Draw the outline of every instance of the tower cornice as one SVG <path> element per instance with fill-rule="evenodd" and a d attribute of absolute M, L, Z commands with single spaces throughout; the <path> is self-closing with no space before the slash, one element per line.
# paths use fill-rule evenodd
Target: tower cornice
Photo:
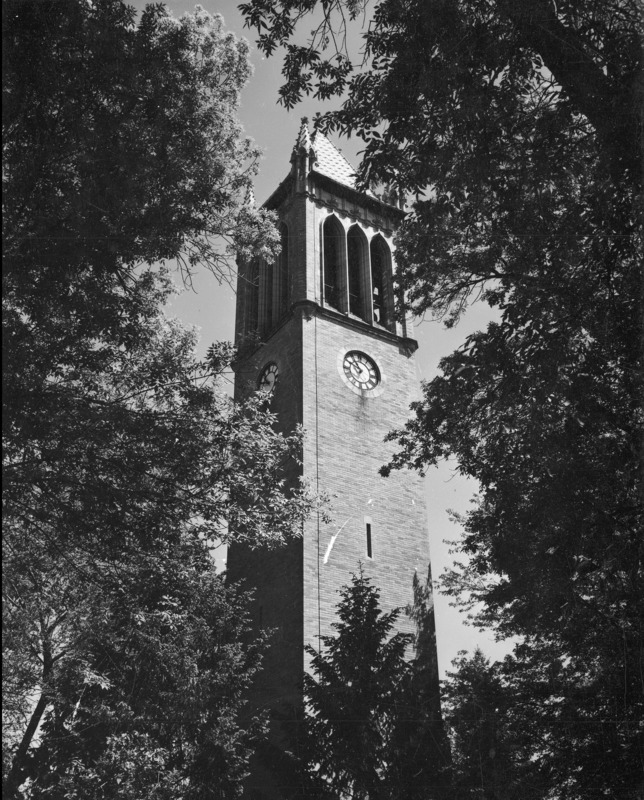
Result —
<path fill-rule="evenodd" d="M 373 195 L 367 194 L 359 191 L 342 183 L 336 181 L 328 176 L 313 170 L 310 175 L 313 182 L 321 188 L 338 197 L 342 197 L 382 215 L 382 216 L 389 217 L 395 220 L 395 225 L 399 224 L 406 217 L 406 212 L 396 206 L 390 204 Z"/>
<path fill-rule="evenodd" d="M 291 309 L 291 314 L 301 313 L 303 317 L 311 318 L 316 316 L 330 320 L 344 327 L 352 329 L 372 338 L 397 344 L 410 354 L 418 349 L 418 343 L 414 338 L 398 335 L 380 327 L 373 326 L 362 320 L 335 310 L 324 307 L 314 301 L 303 300 L 294 303 Z"/>
<path fill-rule="evenodd" d="M 334 196 L 348 200 L 358 205 L 371 210 L 385 217 L 391 218 L 395 227 L 403 221 L 406 215 L 405 211 L 372 195 L 366 194 L 337 181 L 313 169 L 309 174 L 309 179 L 313 185 L 302 193 L 314 201 L 318 202 L 315 192 L 315 186 L 325 190 Z M 289 174 L 279 185 L 264 203 L 262 207 L 271 210 L 277 210 L 294 192 L 294 183 L 293 175 Z"/>
<path fill-rule="evenodd" d="M 398 335 L 380 327 L 376 327 L 356 318 L 335 310 L 323 307 L 318 303 L 308 300 L 302 300 L 292 304 L 288 312 L 272 331 L 268 339 L 255 342 L 255 347 L 244 350 L 232 365 L 234 373 L 240 364 L 250 359 L 269 343 L 281 330 L 285 326 L 298 315 L 307 320 L 317 317 L 330 320 L 341 326 L 377 340 L 397 344 L 402 351 L 409 355 L 413 354 L 418 348 L 418 342 L 414 338 Z"/>

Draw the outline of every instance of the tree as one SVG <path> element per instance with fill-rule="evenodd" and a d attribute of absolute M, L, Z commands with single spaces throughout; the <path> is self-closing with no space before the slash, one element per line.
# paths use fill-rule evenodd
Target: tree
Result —
<path fill-rule="evenodd" d="M 188 273 L 198 262 L 220 272 L 228 267 L 220 236 L 237 252 L 266 254 L 278 239 L 264 212 L 250 208 L 244 201 L 257 168 L 259 151 L 243 134 L 236 116 L 241 90 L 250 76 L 247 44 L 224 30 L 222 17 L 209 15 L 200 8 L 176 21 L 161 4 L 147 6 L 136 26 L 134 9 L 120 0 L 21 2 L 10 0 L 2 6 L 5 17 L 4 144 L 8 272 L 29 287 L 36 278 L 56 297 L 89 263 L 96 273 L 129 275 L 134 265 L 178 258 Z"/>
<path fill-rule="evenodd" d="M 404 703 L 405 713 L 400 715 L 392 741 L 392 750 L 396 753 L 391 763 L 392 783 L 399 787 L 400 796 L 408 800 L 443 800 L 452 798 L 451 750 L 443 720 L 438 665 L 438 651 L 434 613 L 433 585 L 430 566 L 425 582 L 421 581 L 416 572 L 412 581 L 413 601 L 405 609 L 405 613 L 415 628 L 413 644 L 414 654 L 404 686 L 405 699 Z"/>
<path fill-rule="evenodd" d="M 240 92 L 250 73 L 247 45 L 224 31 L 222 19 L 199 10 L 176 21 L 159 5 L 147 7 L 136 26 L 134 10 L 120 0 L 8 2 L 3 5 L 5 66 L 3 75 L 4 191 L 7 234 L 3 278 L 5 345 L 3 414 L 8 426 L 30 425 L 35 403 L 49 404 L 38 388 L 47 385 L 52 368 L 74 370 L 79 362 L 78 340 L 95 340 L 128 348 L 136 342 L 138 318 L 149 314 L 153 276 L 144 266 L 176 258 L 188 279 L 198 264 L 207 265 L 223 280 L 228 274 L 228 260 L 232 252 L 270 256 L 279 241 L 270 216 L 247 205 L 245 198 L 257 168 L 258 151 L 243 135 L 236 117 Z M 82 358 L 100 361 L 100 346 Z M 30 369 L 21 369 L 28 347 Z"/>
<path fill-rule="evenodd" d="M 455 670 L 449 673 L 444 685 L 445 719 L 452 744 L 454 796 L 460 798 L 479 798 L 483 800 L 511 800 L 516 797 L 542 799 L 548 787 L 542 783 L 532 758 L 535 754 L 529 746 L 530 739 L 526 734 L 531 722 L 518 712 L 516 698 L 504 681 L 499 664 L 491 664 L 478 648 L 472 657 L 468 657 L 462 652 L 453 664 Z"/>
<path fill-rule="evenodd" d="M 404 655 L 412 639 L 411 635 L 400 633 L 391 635 L 399 612 L 382 613 L 379 606 L 379 593 L 361 571 L 353 577 L 351 584 L 342 589 L 337 611 L 338 623 L 332 623 L 338 635 L 321 637 L 324 652 L 307 647 L 311 662 L 312 675 L 305 675 L 304 688 L 310 712 L 310 733 L 316 743 L 315 760 L 320 762 L 318 772 L 321 778 L 329 783 L 335 796 L 374 799 L 387 796 L 388 783 L 386 773 L 390 754 L 387 746 L 396 714 L 397 693 L 408 670 Z"/>
<path fill-rule="evenodd" d="M 244 602 L 225 587 L 223 577 L 215 573 L 209 553 L 187 537 L 160 557 L 142 556 L 127 570 L 124 563 L 106 579 L 95 583 L 93 596 L 84 596 L 71 621 L 69 612 L 53 633 L 65 638 L 67 652 L 57 651 L 58 666 L 45 685 L 50 695 L 38 745 L 32 749 L 26 771 L 29 798 L 169 798 L 231 798 L 240 796 L 240 787 L 247 770 L 248 756 L 261 729 L 261 720 L 253 719 L 250 729 L 242 729 L 236 717 L 243 704 L 242 695 L 260 665 L 261 642 L 249 647 L 242 643 L 248 624 Z M 78 589 L 78 580 L 68 583 Z"/>
<path fill-rule="evenodd" d="M 270 255 L 278 240 L 269 216 L 244 204 L 258 154 L 234 118 L 241 89 L 249 73 L 247 46 L 224 32 L 221 19 L 199 11 L 176 22 L 159 6 L 149 7 L 135 26 L 133 10 L 117 0 L 28 2 L 5 2 L 4 132 L 7 259 L 3 282 L 3 511 L 3 652 L 5 656 L 3 751 L 3 783 L 7 796 L 56 797 L 233 797 L 238 794 L 253 736 L 236 722 L 242 691 L 258 668 L 260 643 L 245 645 L 244 601 L 223 585 L 211 555 L 216 542 L 244 541 L 253 546 L 278 544 L 298 532 L 310 502 L 305 492 L 284 487 L 282 467 L 300 454 L 300 435 L 278 435 L 260 397 L 236 405 L 221 388 L 234 354 L 228 345 L 214 345 L 203 363 L 194 358 L 195 335 L 160 312 L 171 290 L 169 274 L 157 261 L 177 259 L 187 273 L 204 263 L 223 276 L 230 251 Z"/>
<path fill-rule="evenodd" d="M 379 605 L 379 593 L 361 569 L 342 590 L 337 610 L 338 622 L 332 624 L 338 635 L 321 637 L 322 650 L 306 647 L 311 660 L 311 673 L 303 676 L 307 707 L 304 748 L 304 796 L 365 798 L 369 800 L 403 798 L 407 800 L 445 797 L 449 757 L 441 719 L 434 647 L 427 648 L 424 640 L 431 627 L 431 609 L 427 609 L 428 589 L 415 581 L 415 603 L 412 613 L 420 631 L 418 636 L 399 632 L 391 635 L 401 611 L 382 612 Z M 416 660 L 408 661 L 405 652 L 415 641 Z"/>
<path fill-rule="evenodd" d="M 258 32 L 258 47 L 269 56 L 279 47 L 286 49 L 283 67 L 285 82 L 280 91 L 280 101 L 290 108 L 309 93 L 321 100 L 343 96 L 341 109 L 325 113 L 319 123 L 347 135 L 358 133 L 367 143 L 360 174 L 363 179 L 391 180 L 402 189 L 422 192 L 434 185 L 440 194 L 457 156 L 466 158 L 461 171 L 452 173 L 457 182 L 477 183 L 479 171 L 492 172 L 504 155 L 494 145 L 503 141 L 515 143 L 520 130 L 507 126 L 510 116 L 524 116 L 527 131 L 545 109 L 562 102 L 589 121 L 616 176 L 627 174 L 632 182 L 641 177 L 638 132 L 641 128 L 640 19 L 635 1 L 601 3 L 588 2 L 551 5 L 548 1 L 510 3 L 502 0 L 486 3 L 469 0 L 424 3 L 417 0 L 375 2 L 363 37 L 362 64 L 357 68 L 348 44 L 350 23 L 365 23 L 370 3 L 347 0 L 303 4 L 298 0 L 282 0 L 277 3 L 252 0 L 240 6 L 248 26 Z M 294 41 L 302 18 L 320 11 L 314 18 L 315 28 L 304 43 Z M 490 162 L 471 172 L 478 154 L 466 146 L 478 140 Z M 537 109 L 530 107 L 529 98 L 540 100 Z"/>
<path fill-rule="evenodd" d="M 210 552 L 216 543 L 242 539 L 253 546 L 274 544 L 298 532 L 309 502 L 304 494 L 285 495 L 280 477 L 286 463 L 299 454 L 300 435 L 285 437 L 273 431 L 274 417 L 262 409 L 261 396 L 237 405 L 220 391 L 212 379 L 229 365 L 227 348 L 212 348 L 208 364 L 199 364 L 190 353 L 196 336 L 162 317 L 157 288 L 151 299 L 149 320 L 139 320 L 136 348 L 104 347 L 98 365 L 90 363 L 49 382 L 49 419 L 33 426 L 30 437 L 8 437 L 5 502 L 4 583 L 8 706 L 8 791 L 30 778 L 32 796 L 53 797 L 66 786 L 104 786 L 105 797 L 116 797 L 113 780 L 125 780 L 114 762 L 116 743 L 123 751 L 150 743 L 155 774 L 171 766 L 185 795 L 172 784 L 163 796 L 199 797 L 197 787 L 211 786 L 211 796 L 233 797 L 248 754 L 249 738 L 233 721 L 242 690 L 257 669 L 256 645 L 245 651 L 242 603 L 226 593 Z M 91 347 L 91 342 L 78 342 L 79 364 Z"/>
<path fill-rule="evenodd" d="M 642 789 L 644 746 L 636 721 L 643 714 L 642 663 L 642 407 L 641 143 L 643 98 L 640 13 L 636 2 L 480 2 L 473 0 L 378 2 L 364 40 L 364 69 L 354 72 L 337 28 L 360 16 L 363 4 L 334 2 L 321 5 L 323 15 L 312 44 L 294 44 L 295 26 L 307 8 L 289 0 L 269 6 L 257 0 L 244 5 L 247 22 L 259 31 L 259 46 L 266 52 L 286 46 L 284 101 L 289 106 L 309 91 L 322 98 L 345 92 L 340 109 L 317 120 L 322 126 L 366 138 L 361 179 L 388 182 L 417 198 L 396 240 L 399 277 L 413 311 L 434 313 L 454 325 L 465 306 L 477 296 L 497 309 L 498 319 L 442 362 L 442 374 L 427 384 L 407 426 L 393 435 L 401 449 L 384 471 L 409 466 L 422 470 L 454 455 L 462 472 L 478 481 L 481 490 L 475 508 L 463 519 L 466 564 L 453 570 L 444 584 L 453 595 L 480 605 L 479 623 L 496 626 L 499 634 L 525 636 L 526 648 L 516 654 L 514 681 L 542 698 L 546 686 L 551 692 L 548 707 L 566 707 L 570 728 L 561 728 L 559 714 L 533 717 L 535 751 L 559 796 L 575 798 L 603 792 L 626 798 Z M 559 685 L 543 679 L 550 674 L 566 675 Z"/>
<path fill-rule="evenodd" d="M 455 796 L 501 800 L 521 797 L 538 799 L 551 795 L 558 797 L 638 797 L 639 791 L 631 770 L 623 771 L 629 757 L 637 767 L 637 752 L 627 753 L 633 746 L 633 737 L 628 730 L 628 718 L 615 718 L 615 704 L 610 695 L 610 684 L 594 664 L 583 664 L 577 659 L 562 663 L 560 649 L 554 644 L 522 643 L 503 662 L 491 664 L 478 650 L 469 658 L 461 653 L 443 686 L 445 718 L 452 746 L 454 785 Z M 575 764 L 580 776 L 571 775 L 570 764 Z"/>

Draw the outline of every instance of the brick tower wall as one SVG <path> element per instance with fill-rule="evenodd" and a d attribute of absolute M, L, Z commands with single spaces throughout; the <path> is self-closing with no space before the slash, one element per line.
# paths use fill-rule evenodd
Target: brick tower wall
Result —
<path fill-rule="evenodd" d="M 275 707 L 285 703 L 301 703 L 301 693 L 297 687 L 302 671 L 303 655 L 302 539 L 295 539 L 283 547 L 252 549 L 242 545 L 230 545 L 228 556 L 228 576 L 231 581 L 241 581 L 254 592 L 254 622 L 256 627 L 272 631 L 272 644 L 266 655 L 262 677 L 257 690 L 262 697 L 262 706 Z M 298 319 L 289 319 L 274 335 L 236 370 L 236 386 L 238 396 L 245 396 L 256 389 L 257 376 L 263 367 L 270 362 L 276 363 L 279 370 L 279 378 L 270 402 L 270 410 L 278 415 L 278 427 L 285 432 L 293 431 L 302 419 L 301 325 Z M 290 486 L 298 487 L 302 473 L 301 465 L 294 463 L 287 466 L 284 477 Z"/>
<path fill-rule="evenodd" d="M 397 472 L 387 479 L 377 473 L 392 453 L 394 446 L 383 441 L 388 432 L 407 418 L 409 405 L 419 394 L 417 373 L 413 357 L 396 341 L 340 325 L 331 316 L 320 314 L 303 321 L 303 424 L 306 431 L 304 449 L 304 476 L 315 488 L 329 496 L 330 523 L 325 523 L 318 517 L 306 521 L 304 531 L 304 639 L 315 646 L 319 634 L 329 634 L 339 598 L 338 589 L 347 583 L 361 561 L 365 573 L 381 591 L 381 605 L 386 610 L 405 605 L 412 600 L 412 581 L 415 570 L 423 580 L 429 567 L 429 544 L 422 478 L 414 474 Z M 365 352 L 376 361 L 382 371 L 383 391 L 377 397 L 362 396 L 351 390 L 342 379 L 342 360 L 345 352 L 356 349 Z M 372 559 L 367 556 L 366 521 L 371 525 Z M 337 534 L 325 564 L 324 559 L 332 537 Z M 401 616 L 398 628 L 411 630 Z"/>

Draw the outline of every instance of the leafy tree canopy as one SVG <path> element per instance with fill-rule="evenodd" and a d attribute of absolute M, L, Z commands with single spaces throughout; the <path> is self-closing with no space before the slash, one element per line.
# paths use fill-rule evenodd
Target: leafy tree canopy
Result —
<path fill-rule="evenodd" d="M 176 22 L 159 6 L 149 6 L 135 25 L 133 11 L 119 0 L 27 2 L 4 3 L 6 270 L 3 276 L 3 512 L 3 652 L 5 657 L 3 749 L 3 784 L 8 797 L 228 798 L 238 796 L 254 732 L 241 730 L 236 720 L 242 692 L 259 666 L 259 645 L 241 645 L 246 632 L 244 601 L 224 586 L 211 557 L 214 542 L 244 541 L 253 546 L 274 545 L 299 532 L 310 502 L 306 493 L 281 481 L 284 464 L 300 456 L 300 435 L 280 435 L 258 397 L 236 405 L 223 389 L 234 353 L 228 345 L 214 345 L 202 363 L 194 355 L 195 335 L 160 312 L 171 290 L 169 274 L 155 261 L 178 259 L 187 272 L 203 263 L 223 275 L 228 246 L 241 253 L 271 254 L 277 241 L 271 218 L 244 203 L 258 154 L 235 119 L 239 93 L 249 73 L 247 46 L 223 31 L 221 19 L 198 11 Z"/>
<path fill-rule="evenodd" d="M 210 551 L 217 541 L 246 541 L 252 546 L 273 545 L 298 532 L 310 503 L 304 493 L 287 492 L 280 477 L 288 461 L 300 453 L 300 434 L 285 437 L 275 432 L 273 415 L 263 410 L 260 396 L 237 405 L 216 385 L 229 366 L 230 348 L 211 348 L 209 361 L 199 364 L 192 354 L 196 335 L 161 316 L 159 278 L 154 275 L 146 318 L 139 319 L 135 345 L 96 348 L 94 340 L 76 342 L 77 368 L 51 370 L 37 386 L 32 374 L 20 417 L 14 419 L 6 437 L 5 458 L 3 566 L 6 726 L 5 753 L 9 788 L 31 777 L 33 797 L 54 797 L 73 784 L 79 796 L 101 796 L 90 787 L 104 785 L 104 797 L 140 797 L 141 783 L 170 768 L 178 783 L 168 785 L 160 797 L 198 797 L 196 787 L 212 784 L 231 798 L 242 774 L 250 739 L 234 726 L 241 690 L 257 668 L 257 660 L 239 644 L 245 631 L 241 603 L 225 593 Z M 126 756 L 130 747 L 140 748 L 141 773 L 127 794 Z M 40 331 L 23 344 L 24 363 L 33 366 L 31 354 L 44 334 Z M 43 717 L 46 721 L 34 750 L 34 736 Z M 113 787 L 116 779 L 123 782 L 121 795 Z"/>
<path fill-rule="evenodd" d="M 318 2 L 251 0 L 241 6 L 247 25 L 258 32 L 258 47 L 268 55 L 284 47 L 282 101 L 289 108 L 310 93 L 321 100 L 345 94 L 341 109 L 326 113 L 320 123 L 348 135 L 358 133 L 367 143 L 361 176 L 394 181 L 404 189 L 424 191 L 428 185 L 441 184 L 456 148 L 465 155 L 468 143 L 480 139 L 487 145 L 486 156 L 503 157 L 494 146 L 514 139 L 519 132 L 505 125 L 507 115 L 539 116 L 524 103 L 532 96 L 541 98 L 541 108 L 562 103 L 591 123 L 617 172 L 628 172 L 633 181 L 640 171 L 637 131 L 641 121 L 640 26 L 637 4 L 631 0 L 602 3 L 592 1 L 559 3 L 458 0 L 435 2 L 380 0 L 372 4 L 363 0 L 334 0 Z M 363 23 L 370 14 L 360 54 L 348 51 L 350 23 Z M 309 36 L 300 35 L 308 14 L 316 26 Z"/>
<path fill-rule="evenodd" d="M 85 324 L 97 325 L 103 333 L 122 320 L 124 298 L 110 296 L 110 287 L 125 283 L 131 291 L 137 265 L 177 258 L 188 276 L 197 263 L 206 264 L 220 276 L 226 276 L 227 258 L 231 253 L 270 255 L 277 245 L 277 236 L 267 214 L 244 203 L 257 167 L 258 150 L 243 134 L 236 116 L 240 93 L 250 74 L 248 45 L 223 29 L 223 20 L 200 9 L 176 21 L 161 4 L 149 5 L 135 25 L 135 11 L 121 0 L 20 2 L 3 3 L 5 68 L 3 87 L 4 193 L 6 208 L 6 282 L 11 290 L 22 289 L 23 312 L 45 318 L 52 303 L 79 313 L 87 306 L 94 314 Z"/>
<path fill-rule="evenodd" d="M 38 738 L 26 755 L 18 752 L 6 786 L 8 794 L 26 778 L 22 796 L 30 798 L 95 798 L 131 800 L 142 798 L 238 798 L 255 736 L 261 733 L 261 721 L 255 718 L 247 729 L 241 729 L 236 716 L 243 704 L 242 694 L 260 665 L 261 644 L 243 645 L 247 622 L 245 604 L 224 586 L 223 576 L 215 574 L 209 553 L 193 538 L 184 536 L 158 553 L 140 553 L 137 558 L 95 562 L 92 554 L 71 550 L 74 561 L 41 557 L 36 567 L 23 572 L 25 586 L 21 592 L 12 573 L 8 597 L 15 609 L 28 613 L 32 621 L 28 647 L 9 647 L 10 657 L 26 659 L 22 664 L 42 671 L 26 689 L 42 692 L 30 720 L 45 707 Z"/>
<path fill-rule="evenodd" d="M 469 658 L 461 652 L 442 687 L 445 721 L 452 745 L 454 796 L 460 798 L 489 798 L 493 800 L 513 800 L 518 797 L 539 800 L 544 797 L 568 798 L 607 797 L 631 798 L 638 796 L 639 759 L 632 731 L 639 724 L 636 717 L 616 716 L 609 683 L 595 665 L 574 660 L 563 664 L 557 646 L 533 640 L 522 644 L 501 663 L 490 664 L 478 650 Z"/>

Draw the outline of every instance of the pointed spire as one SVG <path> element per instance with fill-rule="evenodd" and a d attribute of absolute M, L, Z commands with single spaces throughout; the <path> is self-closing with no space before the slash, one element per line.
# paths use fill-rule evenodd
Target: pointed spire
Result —
<path fill-rule="evenodd" d="M 291 155 L 292 171 L 296 181 L 297 191 L 304 191 L 306 188 L 307 177 L 317 162 L 317 153 L 309 133 L 307 117 L 303 117 L 301 121 L 301 126 Z"/>
<path fill-rule="evenodd" d="M 303 150 L 308 154 L 313 148 L 313 146 L 308 127 L 308 117 L 301 117 L 301 125 L 294 148 L 294 152 L 302 151 Z"/>
<path fill-rule="evenodd" d="M 254 191 L 252 184 L 249 184 L 247 188 L 245 197 L 244 202 L 244 206 L 248 206 L 251 208 L 256 208 L 256 203 Z"/>

